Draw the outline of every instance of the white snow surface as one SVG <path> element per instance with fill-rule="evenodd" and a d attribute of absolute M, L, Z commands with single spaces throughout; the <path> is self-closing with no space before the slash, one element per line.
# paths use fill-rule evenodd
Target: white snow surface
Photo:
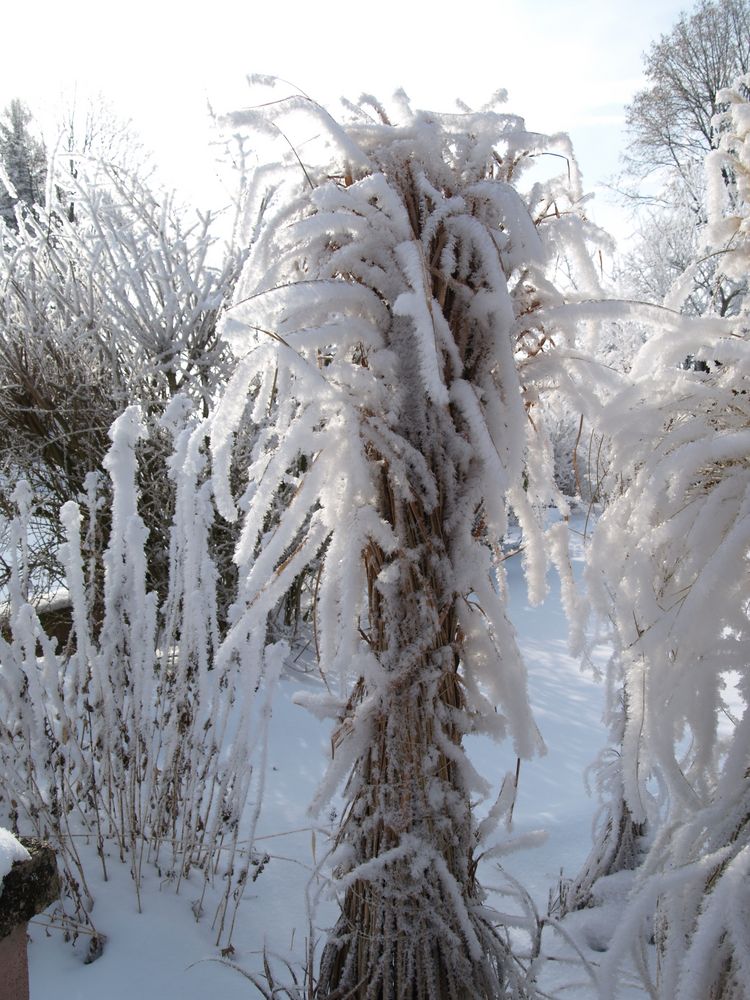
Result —
<path fill-rule="evenodd" d="M 292 700 L 301 689 L 313 695 L 320 691 L 319 681 L 301 671 L 287 670 L 277 692 L 270 732 L 266 791 L 254 849 L 270 856 L 258 879 L 248 886 L 240 906 L 233 940 L 234 954 L 222 956 L 215 944 L 211 899 L 206 899 L 197 920 L 199 883 L 183 882 L 179 895 L 158 870 L 145 868 L 139 914 L 128 867 L 118 862 L 116 846 L 110 845 L 107 883 L 102 879 L 94 843 L 77 845 L 88 861 L 96 927 L 108 936 L 102 956 L 84 965 L 85 943 L 73 949 L 59 929 L 48 927 L 49 913 L 29 923 L 31 1000 L 100 1000 L 132 1000 L 133 996 L 166 1000 L 203 1000 L 208 994 L 231 1000 L 256 995 L 245 973 L 262 973 L 264 948 L 294 966 L 299 978 L 309 938 L 317 940 L 317 956 L 337 913 L 335 901 L 326 896 L 326 879 L 315 871 L 337 822 L 334 812 L 312 821 L 307 811 L 331 751 L 329 726 Z M 550 589 L 544 604 L 533 607 L 528 603 L 520 557 L 507 560 L 510 611 L 528 668 L 530 698 L 547 753 L 521 764 L 512 835 L 520 848 L 500 858 L 504 869 L 526 887 L 542 916 L 561 872 L 574 877 L 590 850 L 592 819 L 597 803 L 586 791 L 584 773 L 607 739 L 602 721 L 603 686 L 568 653 L 567 625 L 557 581 L 550 574 Z M 565 923 L 587 959 L 596 967 L 623 905 L 617 893 L 596 909 L 574 914 Z M 552 996 L 594 998 L 585 970 L 570 963 L 573 952 L 552 932 L 544 948 L 553 954 L 539 982 Z M 492 786 L 486 801 L 478 805 L 478 817 L 488 814 L 506 774 L 515 771 L 516 760 L 510 740 L 501 745 L 481 736 L 466 740 L 472 763 Z M 495 860 L 484 862 L 480 881 L 488 888 L 503 881 Z M 504 912 L 513 911 L 512 903 L 491 894 L 488 902 Z M 644 996 L 625 984 L 618 997 Z M 529 846 L 540 839 L 529 835 L 538 830 L 547 831 L 542 846 Z M 318 897 L 318 907 L 310 921 L 307 900 Z M 576 575 L 581 571 L 580 545 L 573 561 Z M 596 664 L 603 666 L 609 651 L 602 647 Z"/>
<path fill-rule="evenodd" d="M 20 861 L 27 860 L 31 857 L 29 853 L 11 832 L 4 828 L 0 827 L 0 888 L 5 878 L 15 861 Z"/>

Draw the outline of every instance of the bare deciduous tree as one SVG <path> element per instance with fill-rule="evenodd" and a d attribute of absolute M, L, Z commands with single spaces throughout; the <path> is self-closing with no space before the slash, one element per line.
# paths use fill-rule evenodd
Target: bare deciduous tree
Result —
<path fill-rule="evenodd" d="M 650 84 L 637 94 L 628 108 L 627 116 L 630 144 L 626 162 L 629 171 L 640 178 L 663 168 L 677 172 L 695 199 L 696 211 L 702 207 L 702 195 L 689 168 L 697 162 L 701 164 L 707 152 L 718 145 L 714 117 L 720 109 L 716 94 L 750 69 L 750 5 L 747 0 L 702 0 L 692 14 L 683 13 L 672 30 L 654 43 L 645 57 L 645 72 Z"/>
<path fill-rule="evenodd" d="M 636 297 L 659 302 L 670 296 L 671 304 L 690 314 L 735 315 L 747 283 L 718 273 L 716 258 L 705 254 L 703 231 L 706 223 L 704 158 L 720 142 L 716 116 L 722 107 L 717 94 L 750 69 L 750 3 L 746 0 L 701 0 L 692 13 L 682 13 L 672 30 L 653 44 L 644 58 L 648 86 L 636 94 L 627 111 L 628 151 L 625 157 L 621 191 L 638 210 L 639 230 L 635 244 L 625 261 L 626 290 Z M 680 296 L 680 278 L 689 270 L 689 282 L 681 282 L 684 293 Z"/>

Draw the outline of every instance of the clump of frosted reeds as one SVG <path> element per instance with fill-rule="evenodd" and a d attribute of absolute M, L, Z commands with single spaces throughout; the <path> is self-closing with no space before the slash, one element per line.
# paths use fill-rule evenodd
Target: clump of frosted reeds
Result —
<path fill-rule="evenodd" d="M 271 647 L 248 678 L 248 665 L 228 658 L 218 664 L 217 572 L 212 553 L 214 513 L 203 451 L 206 431 L 202 424 L 174 423 L 174 453 L 163 475 L 172 477 L 175 505 L 170 534 L 168 591 L 162 602 L 146 582 L 150 540 L 139 510 L 138 445 L 147 432 L 139 408 L 132 406 L 113 424 L 107 456 L 109 539 L 100 564 L 97 537 L 101 495 L 96 474 L 88 477 L 85 502 L 68 501 L 60 513 L 65 542 L 60 554 L 73 619 L 68 640 L 60 646 L 46 634 L 30 596 L 25 537 L 34 506 L 29 488 L 21 481 L 13 494 L 18 513 L 10 522 L 8 627 L 0 642 L 0 794 L 14 826 L 50 840 L 58 851 L 77 919 L 91 923 L 92 898 L 82 844 L 95 844 L 103 877 L 108 879 L 111 854 L 129 865 L 140 908 L 144 865 L 151 864 L 178 888 L 190 878 L 191 893 L 202 898 L 208 885 L 219 884 L 219 902 L 214 924 L 217 942 L 228 943 L 244 885 L 255 870 L 251 838 L 257 809 L 243 827 L 243 813 L 251 784 L 258 779 L 250 760 L 258 742 L 263 743 L 268 706 L 284 647 Z M 263 666 L 267 681 L 250 705 Z"/>

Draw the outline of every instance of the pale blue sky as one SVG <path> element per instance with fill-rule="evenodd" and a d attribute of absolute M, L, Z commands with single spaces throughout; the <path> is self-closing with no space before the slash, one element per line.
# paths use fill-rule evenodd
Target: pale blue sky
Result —
<path fill-rule="evenodd" d="M 369 91 L 384 99 L 402 85 L 416 105 L 448 111 L 456 97 L 479 106 L 500 86 L 509 91 L 508 109 L 524 116 L 530 129 L 570 132 L 588 190 L 595 190 L 594 217 L 617 228 L 627 225 L 606 206 L 600 183 L 615 170 L 622 143 L 623 106 L 642 83 L 641 55 L 661 32 L 668 31 L 686 4 L 672 0 L 478 0 L 471 2 L 369 0 L 365 3 L 317 4 L 310 0 L 271 0 L 263 3 L 232 0 L 133 0 L 111 7 L 92 0 L 36 0 L 26 9 L 15 5 L 16 23 L 4 42 L 0 73 L 0 104 L 21 95 L 42 118 L 66 92 L 102 91 L 138 127 L 171 181 L 181 184 L 193 195 L 208 188 L 214 173 L 205 108 L 209 99 L 218 112 L 241 106 L 246 102 L 245 73 L 270 73 L 289 79 L 323 103 Z"/>

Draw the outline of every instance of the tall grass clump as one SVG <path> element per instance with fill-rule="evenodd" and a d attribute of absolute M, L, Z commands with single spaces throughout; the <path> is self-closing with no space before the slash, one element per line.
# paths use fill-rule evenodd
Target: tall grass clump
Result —
<path fill-rule="evenodd" d="M 281 137 L 288 155 L 256 172 L 247 210 L 248 257 L 221 329 L 239 363 L 211 423 L 215 497 L 221 515 L 242 520 L 237 554 L 241 599 L 221 654 L 260 658 L 268 615 L 304 569 L 314 562 L 314 637 L 328 693 L 307 700 L 313 710 L 333 719 L 332 760 L 312 807 L 319 810 L 341 786 L 346 802 L 331 861 L 341 914 L 322 953 L 317 986 L 320 997 L 419 998 L 526 996 L 534 992 L 533 973 L 514 953 L 501 918 L 489 906 L 478 877 L 479 862 L 502 853 L 496 827 L 510 814 L 513 782 L 507 781 L 486 821 L 476 823 L 471 797 L 491 791 L 464 755 L 463 736 L 480 732 L 511 741 L 520 758 L 544 749 L 526 698 L 524 669 L 505 607 L 505 578 L 500 547 L 512 513 L 524 531 L 524 556 L 532 599 L 542 598 L 548 558 L 561 570 L 568 610 L 576 611 L 563 524 L 545 530 L 541 512 L 552 503 L 566 516 L 567 505 L 553 481 L 550 444 L 536 406 L 544 389 L 578 377 L 572 339 L 554 321 L 566 298 L 552 280 L 555 262 L 566 260 L 577 273 L 578 295 L 590 294 L 597 282 L 587 251 L 576 166 L 565 137 L 542 137 L 496 106 L 444 115 L 412 110 L 403 94 L 396 97 L 393 117 L 372 98 L 349 108 L 344 126 L 307 98 L 295 96 L 232 115 L 232 126 L 253 129 L 259 142 Z M 249 487 L 238 501 L 224 474 L 250 387 L 254 387 L 252 418 L 260 428 L 249 464 Z M 563 174 L 523 185 L 526 169 L 549 152 Z"/>

